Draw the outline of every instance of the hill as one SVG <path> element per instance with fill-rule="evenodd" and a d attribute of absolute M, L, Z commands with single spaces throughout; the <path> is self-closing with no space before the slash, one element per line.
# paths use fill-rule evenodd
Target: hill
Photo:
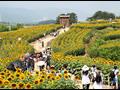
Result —
<path fill-rule="evenodd" d="M 47 20 L 43 21 L 41 21 L 37 24 L 52 24 L 56 23 L 56 20 Z"/>

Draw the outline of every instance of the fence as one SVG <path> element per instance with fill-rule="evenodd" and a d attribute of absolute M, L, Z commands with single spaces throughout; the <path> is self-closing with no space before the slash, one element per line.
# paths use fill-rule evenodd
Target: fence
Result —
<path fill-rule="evenodd" d="M 103 75 L 103 84 L 107 84 L 109 89 L 111 88 L 111 83 L 110 79 L 109 74 L 105 74 L 107 75 Z M 118 79 L 116 83 L 116 87 L 118 90 Z"/>

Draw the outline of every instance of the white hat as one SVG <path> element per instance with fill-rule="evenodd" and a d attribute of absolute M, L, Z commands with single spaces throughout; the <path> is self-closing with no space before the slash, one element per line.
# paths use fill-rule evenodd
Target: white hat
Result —
<path fill-rule="evenodd" d="M 83 71 L 85 71 L 89 70 L 89 67 L 86 65 L 85 64 L 82 68 Z"/>

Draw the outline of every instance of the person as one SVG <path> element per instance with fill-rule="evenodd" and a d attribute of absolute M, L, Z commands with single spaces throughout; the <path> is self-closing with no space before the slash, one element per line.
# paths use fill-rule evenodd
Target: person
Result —
<path fill-rule="evenodd" d="M 91 76 L 91 80 L 93 83 L 96 76 L 97 69 L 96 65 L 92 65 L 91 70 L 91 74 L 92 78 Z"/>
<path fill-rule="evenodd" d="M 44 41 L 42 41 L 42 47 L 44 47 Z"/>
<path fill-rule="evenodd" d="M 86 65 L 85 64 L 82 68 L 81 74 L 82 78 L 82 81 L 83 89 L 89 89 L 90 84 L 89 71 L 89 67 Z"/>
<path fill-rule="evenodd" d="M 49 69 L 50 65 L 51 53 L 50 48 L 48 48 L 47 51 L 46 55 L 46 59 L 47 69 Z"/>
<path fill-rule="evenodd" d="M 43 56 L 41 51 L 40 53 L 36 53 L 36 58 L 34 60 L 35 63 L 34 68 L 35 66 L 34 71 L 41 71 L 44 67 L 45 65 L 46 67 L 45 61 L 43 61 Z"/>
<path fill-rule="evenodd" d="M 24 62 L 26 71 L 29 67 L 29 61 L 30 53 L 26 53 L 24 56 Z"/>
<path fill-rule="evenodd" d="M 28 63 L 27 69 L 31 72 L 34 70 L 34 62 L 33 57 L 34 59 L 34 54 L 31 54 L 29 58 Z"/>
<path fill-rule="evenodd" d="M 25 57 L 23 56 L 21 56 L 20 59 L 17 60 L 10 63 L 7 67 L 7 69 L 12 71 L 16 71 L 16 68 L 20 68 L 23 72 L 26 70 L 26 66 L 24 61 L 25 59 Z"/>
<path fill-rule="evenodd" d="M 118 85 L 118 89 L 120 89 L 120 82 Z"/>
<path fill-rule="evenodd" d="M 16 71 L 15 67 L 12 61 L 7 67 L 7 69 L 12 71 Z"/>
<path fill-rule="evenodd" d="M 44 61 L 46 61 L 47 57 L 46 51 L 45 49 L 42 53 L 43 57 L 42 55 Z"/>
<path fill-rule="evenodd" d="M 114 66 L 114 67 L 110 74 L 110 80 L 112 85 L 114 89 L 117 89 L 118 87 L 118 77 L 119 71 L 117 67 L 118 66 Z"/>
<path fill-rule="evenodd" d="M 100 71 L 96 72 L 96 74 L 95 79 L 93 85 L 93 89 L 102 89 L 102 75 Z"/>

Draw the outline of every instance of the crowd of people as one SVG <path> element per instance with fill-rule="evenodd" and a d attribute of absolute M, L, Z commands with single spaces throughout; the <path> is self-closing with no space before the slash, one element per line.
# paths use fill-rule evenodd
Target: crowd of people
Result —
<path fill-rule="evenodd" d="M 21 57 L 20 56 L 20 60 L 16 60 L 16 61 L 10 63 L 7 67 L 8 70 L 16 71 L 16 68 L 21 68 L 21 69 L 23 72 L 27 70 L 31 72 L 32 73 L 36 71 L 47 70 L 48 74 L 49 73 L 51 69 L 55 69 L 55 66 L 54 65 L 50 65 L 51 53 L 51 48 L 48 48 L 43 51 L 44 52 L 30 54 L 28 53 Z M 90 69 L 87 65 L 84 65 L 84 66 L 78 71 L 82 73 L 81 74 L 83 89 L 89 89 L 91 82 L 92 82 L 93 89 L 103 89 L 103 80 L 104 82 L 103 77 L 102 70 L 98 67 L 95 66 L 97 65 L 93 65 Z M 119 71 L 117 66 L 114 66 L 113 71 L 112 69 L 109 75 L 111 84 L 109 85 L 113 86 L 114 89 L 119 88 L 120 88 L 119 85 L 117 88 L 118 81 L 118 77 Z M 64 74 L 65 69 L 66 70 L 70 72 L 68 73 L 75 74 L 75 72 L 79 72 L 75 70 L 70 71 L 72 70 L 71 69 L 70 67 L 69 69 L 67 64 L 64 64 L 63 66 L 59 68 L 60 69 L 56 72 L 56 76 L 59 72 L 60 73 Z"/>
<path fill-rule="evenodd" d="M 98 66 L 97 68 L 94 64 L 90 69 L 87 65 L 84 65 L 81 71 L 82 81 L 83 89 L 89 89 L 90 84 L 92 81 L 93 89 L 103 89 L 103 83 L 104 81 L 103 76 L 104 78 L 102 71 Z M 110 80 L 109 79 L 110 82 L 110 86 L 113 88 L 111 89 L 116 89 L 120 88 L 118 82 L 118 77 L 119 71 L 117 67 L 118 66 L 114 66 L 114 67 L 109 74 Z"/>
<path fill-rule="evenodd" d="M 23 72 L 27 70 L 31 71 L 29 72 L 37 71 L 47 68 L 45 69 L 49 69 L 50 65 L 51 50 L 51 48 L 49 48 L 45 49 L 43 52 L 37 53 L 35 53 L 31 54 L 27 53 L 23 56 L 20 57 L 20 59 L 10 63 L 7 67 L 7 69 L 14 71 L 16 71 L 15 67 L 16 68 L 21 68 Z"/>

